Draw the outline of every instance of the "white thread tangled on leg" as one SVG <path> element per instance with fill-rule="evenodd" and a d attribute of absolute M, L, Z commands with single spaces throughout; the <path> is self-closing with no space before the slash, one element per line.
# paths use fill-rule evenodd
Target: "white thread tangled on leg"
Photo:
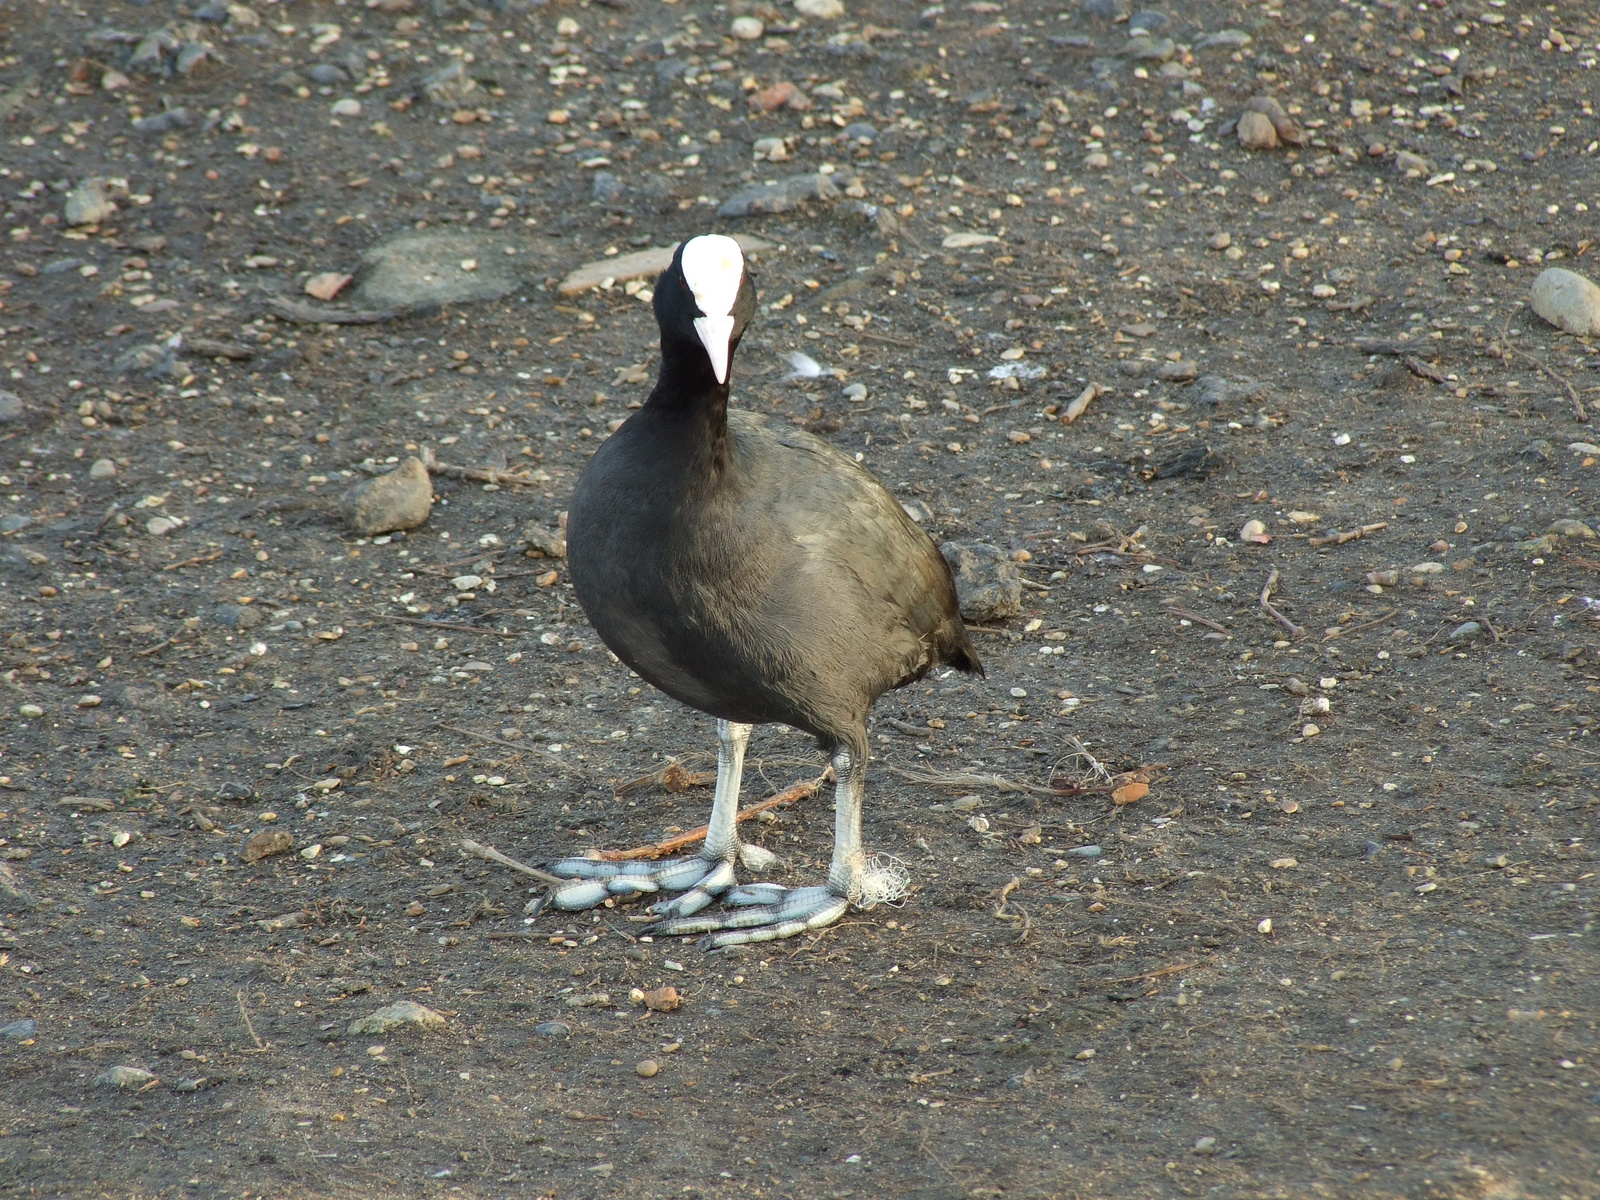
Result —
<path fill-rule="evenodd" d="M 910 875 L 904 863 L 896 857 L 880 853 L 874 853 L 867 858 L 858 907 L 864 910 L 869 909 L 880 903 L 891 903 L 901 900 L 908 894 Z"/>

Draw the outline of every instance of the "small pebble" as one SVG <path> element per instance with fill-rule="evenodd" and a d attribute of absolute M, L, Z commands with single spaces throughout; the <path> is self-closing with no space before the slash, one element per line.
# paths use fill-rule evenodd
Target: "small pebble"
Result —
<path fill-rule="evenodd" d="M 795 10 L 803 16 L 821 20 L 836 20 L 845 15 L 845 7 L 841 0 L 795 0 Z"/>
<path fill-rule="evenodd" d="M 25 1018 L 12 1021 L 0 1026 L 0 1039 L 18 1041 L 26 1040 L 34 1037 L 38 1026 L 34 1020 Z"/>
<path fill-rule="evenodd" d="M 538 1036 L 545 1037 L 569 1037 L 571 1033 L 571 1026 L 564 1022 L 555 1020 L 538 1023 L 533 1028 L 533 1033 Z"/>
<path fill-rule="evenodd" d="M 330 110 L 334 117 L 357 117 L 361 115 L 363 107 L 361 102 L 353 98 L 342 98 L 335 103 Z"/>
<path fill-rule="evenodd" d="M 730 26 L 730 33 L 735 39 L 743 41 L 755 41 L 760 39 L 765 31 L 765 23 L 761 18 L 748 15 L 735 17 Z"/>
<path fill-rule="evenodd" d="M 1265 918 L 1257 924 L 1257 932 L 1267 936 L 1273 933 L 1273 921 L 1269 918 Z"/>
<path fill-rule="evenodd" d="M 18 711 L 19 715 L 26 719 L 37 719 L 43 717 L 44 713 L 44 709 L 39 705 L 32 703 L 24 703 L 19 706 Z"/>
<path fill-rule="evenodd" d="M 1077 1061 L 1087 1061 L 1093 1059 L 1096 1055 L 1096 1050 L 1092 1048 L 1086 1048 L 1081 1050 L 1074 1056 Z"/>
<path fill-rule="evenodd" d="M 660 1066 L 657 1061 L 650 1059 L 639 1061 L 635 1069 L 638 1076 L 646 1079 L 655 1077 L 660 1072 Z"/>
<path fill-rule="evenodd" d="M 116 465 L 111 459 L 102 458 L 95 461 L 90 468 L 89 475 L 91 479 L 103 479 L 115 477 L 117 473 Z"/>

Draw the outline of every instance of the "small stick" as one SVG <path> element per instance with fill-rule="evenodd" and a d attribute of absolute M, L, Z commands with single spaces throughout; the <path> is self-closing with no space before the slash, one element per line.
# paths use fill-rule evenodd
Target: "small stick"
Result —
<path fill-rule="evenodd" d="M 540 869 L 529 866 L 508 856 L 494 848 L 469 839 L 464 839 L 461 844 L 462 850 L 477 857 L 505 866 L 528 875 L 548 884 L 558 886 L 566 884 L 569 880 Z"/>
<path fill-rule="evenodd" d="M 1400 611 L 1397 607 L 1389 610 L 1375 619 L 1357 625 L 1346 627 L 1335 627 L 1327 630 L 1323 639 L 1324 642 L 1336 639 L 1345 635 L 1377 626 L 1386 622 L 1396 615 Z"/>
<path fill-rule="evenodd" d="M 1507 357 L 1516 354 L 1527 360 L 1547 377 L 1561 384 L 1567 393 L 1573 407 L 1574 419 L 1579 423 L 1588 423 L 1589 418 L 1585 405 L 1572 383 L 1565 377 L 1554 371 L 1538 357 L 1520 349 L 1513 351 L 1502 339 L 1502 352 Z"/>
<path fill-rule="evenodd" d="M 174 637 L 156 645 L 136 652 L 136 657 L 146 657 L 157 653 L 173 645 L 177 644 L 178 639 Z"/>
<path fill-rule="evenodd" d="M 1350 541 L 1355 540 L 1369 533 L 1376 532 L 1387 528 L 1389 523 L 1385 521 L 1364 525 L 1356 529 L 1341 532 L 1325 537 L 1313 537 L 1308 540 L 1308 544 L 1313 547 L 1319 547 L 1325 545 L 1342 545 Z"/>
<path fill-rule="evenodd" d="M 1105 390 L 1099 383 L 1090 382 L 1074 400 L 1070 402 L 1061 417 L 1061 423 L 1070 425 L 1084 413 L 1091 402 Z"/>
<path fill-rule="evenodd" d="M 192 565 L 196 565 L 214 561 L 222 557 L 224 553 L 221 549 L 209 554 L 196 556 L 179 562 L 168 564 L 161 569 L 165 571 L 171 571 Z"/>
<path fill-rule="evenodd" d="M 1180 618 L 1205 627 L 1231 637 L 1231 632 L 1226 626 L 1183 609 L 1168 606 L 1167 610 L 1170 614 Z"/>
<path fill-rule="evenodd" d="M 1259 598 L 1260 607 L 1271 616 L 1293 636 L 1299 637 L 1305 635 L 1305 630 L 1291 621 L 1278 611 L 1270 602 L 1270 596 L 1279 578 L 1279 572 L 1275 567 L 1271 572 L 1263 588 Z"/>
<path fill-rule="evenodd" d="M 428 469 L 431 473 L 474 482 L 498 484 L 509 484 L 532 487 L 541 487 L 545 485 L 524 474 L 490 470 L 475 469 L 442 463 L 436 460 L 428 464 Z"/>
<path fill-rule="evenodd" d="M 708 831 L 705 825 L 654 844 L 618 851 L 601 851 L 600 858 L 607 861 L 620 861 L 657 858 L 704 839 Z M 800 782 L 763 801 L 740 810 L 736 815 L 736 823 L 743 822 L 767 810 L 793 803 L 813 795 L 831 775 L 831 768 L 813 780 Z"/>
<path fill-rule="evenodd" d="M 245 1006 L 244 994 L 241 989 L 237 994 L 237 1001 L 239 1010 L 244 1023 L 258 1050 L 265 1051 L 267 1047 L 257 1033 L 255 1029 Z"/>

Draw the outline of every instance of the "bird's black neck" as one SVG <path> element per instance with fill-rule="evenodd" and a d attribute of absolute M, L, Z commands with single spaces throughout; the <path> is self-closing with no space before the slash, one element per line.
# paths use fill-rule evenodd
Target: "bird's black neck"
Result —
<path fill-rule="evenodd" d="M 644 405 L 660 430 L 674 430 L 696 457 L 703 454 L 715 461 L 725 457 L 727 445 L 727 410 L 730 388 L 728 383 L 718 383 L 703 349 L 696 343 L 691 346 L 664 344 L 662 368 L 658 380 Z"/>

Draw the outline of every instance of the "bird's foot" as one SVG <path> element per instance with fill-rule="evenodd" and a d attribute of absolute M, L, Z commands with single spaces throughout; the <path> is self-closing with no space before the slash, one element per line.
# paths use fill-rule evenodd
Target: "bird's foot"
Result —
<path fill-rule="evenodd" d="M 650 912 L 668 918 L 687 917 L 705 908 L 736 885 L 735 862 L 741 861 L 754 872 L 769 868 L 777 857 L 760 846 L 741 843 L 722 856 L 703 855 L 662 861 L 611 860 L 589 857 L 566 858 L 550 865 L 549 871 L 571 881 L 552 890 L 548 903 L 559 911 L 579 911 L 597 906 L 609 898 L 622 898 L 666 892 L 681 893 L 651 906 Z"/>
<path fill-rule="evenodd" d="M 725 909 L 717 914 L 671 916 L 648 927 L 650 935 L 707 935 L 700 945 L 711 951 L 736 945 L 782 939 L 836 923 L 852 905 L 864 909 L 904 898 L 910 880 L 902 862 L 886 855 L 873 855 L 852 869 L 834 872 L 840 877 L 826 885 L 790 889 L 774 883 L 757 883 L 731 888 L 721 898 Z"/>
<path fill-rule="evenodd" d="M 727 908 L 715 914 L 674 916 L 657 922 L 646 929 L 650 935 L 709 935 L 700 943 L 707 951 L 741 944 L 781 939 L 832 924 L 850 908 L 850 898 L 836 894 L 828 885 L 791 889 L 772 884 L 759 883 L 731 889 L 722 898 Z"/>

